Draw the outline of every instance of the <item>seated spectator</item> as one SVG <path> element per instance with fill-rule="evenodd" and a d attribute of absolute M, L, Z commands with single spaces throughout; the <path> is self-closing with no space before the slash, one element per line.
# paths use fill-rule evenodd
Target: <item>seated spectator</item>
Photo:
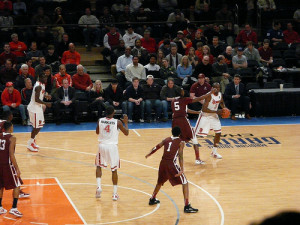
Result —
<path fill-rule="evenodd" d="M 245 49 L 243 54 L 245 55 L 247 60 L 253 60 L 257 61 L 258 64 L 260 64 L 260 55 L 258 50 L 254 47 L 252 42 L 250 41 L 248 42 L 247 43 L 247 48 Z"/>
<path fill-rule="evenodd" d="M 50 18 L 46 15 L 45 16 L 44 9 L 41 7 L 39 7 L 36 14 L 34 14 L 31 20 L 31 24 L 33 25 L 37 25 L 39 26 L 35 26 L 35 34 L 39 41 L 43 41 L 47 43 L 49 40 L 50 34 L 49 29 L 47 25 L 51 24 L 51 22 Z"/>
<path fill-rule="evenodd" d="M 182 57 L 182 55 L 177 52 L 177 47 L 176 45 L 172 45 L 171 48 L 171 53 L 165 57 L 168 59 L 170 65 L 174 67 L 174 68 L 178 68 L 176 67 L 180 64 Z"/>
<path fill-rule="evenodd" d="M 151 54 L 150 56 L 150 60 L 148 64 L 145 66 L 144 66 L 146 74 L 147 75 L 151 75 L 155 78 L 160 78 L 160 66 L 156 64 L 156 62 L 157 58 L 155 54 Z"/>
<path fill-rule="evenodd" d="M 207 93 L 211 90 L 211 85 L 207 82 L 205 80 L 205 76 L 203 73 L 199 73 L 201 74 L 198 74 L 198 82 L 196 82 L 191 86 L 190 91 L 190 96 L 193 100 L 195 97 L 199 97 L 206 94 Z M 189 108 L 193 110 L 200 111 L 202 108 L 202 104 L 205 102 L 203 101 L 199 102 L 197 102 L 190 104 L 189 103 Z"/>
<path fill-rule="evenodd" d="M 85 11 L 85 15 L 81 16 L 78 22 L 79 26 L 83 28 L 83 32 L 85 47 L 87 47 L 91 45 L 90 37 L 93 33 L 94 38 L 93 45 L 99 48 L 100 36 L 99 21 L 96 16 L 92 15 L 91 12 L 90 8 L 86 8 Z"/>
<path fill-rule="evenodd" d="M 30 78 L 26 78 L 24 82 L 25 82 L 25 86 L 20 92 L 21 94 L 22 104 L 26 106 L 30 103 L 31 99 L 32 91 L 33 91 L 33 87 L 32 82 Z"/>
<path fill-rule="evenodd" d="M 55 51 L 55 49 L 53 45 L 49 45 L 47 49 L 47 54 L 45 55 L 46 63 L 46 64 L 50 65 L 50 64 L 59 62 L 59 57 Z"/>
<path fill-rule="evenodd" d="M 237 55 L 233 56 L 232 60 L 233 68 L 238 71 L 241 69 L 247 68 L 247 60 L 246 56 L 243 55 L 243 49 L 242 47 L 238 47 L 237 51 Z"/>
<path fill-rule="evenodd" d="M 195 54 L 198 58 L 198 61 L 200 57 L 203 53 L 203 44 L 200 42 L 197 43 L 197 48 L 195 52 Z"/>
<path fill-rule="evenodd" d="M 44 73 L 47 78 L 47 80 L 45 84 L 45 90 L 48 96 L 49 95 L 50 97 L 50 94 L 54 93 L 56 89 L 56 84 L 52 82 L 53 80 L 53 76 L 51 72 L 51 68 L 49 65 L 47 68 L 46 66 L 43 70 Z"/>
<path fill-rule="evenodd" d="M 183 54 L 188 55 L 189 50 L 192 46 L 192 44 L 191 35 L 186 35 L 185 40 L 186 38 L 186 44 L 182 47 L 184 47 L 185 53 Z"/>
<path fill-rule="evenodd" d="M 15 82 L 18 75 L 16 71 L 12 66 L 12 61 L 9 59 L 7 59 L 5 63 L 5 67 L 0 70 L 0 76 L 1 84 L 2 84 L 0 89 L 2 90 L 4 89 L 4 85 L 8 82 Z"/>
<path fill-rule="evenodd" d="M 300 38 L 299 34 L 295 31 L 294 32 L 292 23 L 287 23 L 287 28 L 284 32 L 283 30 L 284 40 L 287 44 L 300 43 Z"/>
<path fill-rule="evenodd" d="M 108 7 L 103 7 L 103 14 L 100 18 L 99 20 L 101 25 L 101 37 L 102 39 L 104 35 L 102 34 L 107 34 L 105 33 L 109 32 L 110 28 L 109 24 L 113 24 L 115 23 L 115 19 L 113 15 L 110 12 Z"/>
<path fill-rule="evenodd" d="M 79 107 L 79 103 L 77 99 L 76 101 L 75 89 L 69 85 L 69 83 L 68 79 L 63 78 L 62 83 L 62 85 L 56 90 L 56 94 L 57 100 L 54 104 L 54 112 L 56 124 L 59 125 L 61 124 L 62 116 L 61 110 L 66 108 L 70 108 L 72 109 L 73 119 L 75 124 L 80 124 L 78 120 Z"/>
<path fill-rule="evenodd" d="M 251 41 L 256 44 L 258 43 L 257 35 L 255 31 L 253 31 L 250 25 L 251 24 L 246 24 L 245 27 L 245 29 L 241 31 L 240 32 L 236 38 L 235 43 L 237 43 L 241 44 L 245 46 L 246 45 L 248 41 Z"/>
<path fill-rule="evenodd" d="M 219 55 L 216 62 L 212 65 L 212 81 L 213 83 L 217 82 L 220 83 L 220 89 L 222 94 L 224 94 L 224 93 L 226 86 L 229 82 L 230 74 L 229 74 L 227 65 L 225 62 L 225 58 L 223 55 Z"/>
<path fill-rule="evenodd" d="M 61 58 L 64 52 L 69 50 L 69 43 L 70 45 L 69 35 L 66 33 L 65 32 L 62 36 L 62 41 L 58 43 L 57 47 L 56 47 L 59 58 L 60 56 Z"/>
<path fill-rule="evenodd" d="M 64 52 L 61 60 L 61 63 L 67 65 L 65 64 L 70 64 L 79 65 L 80 63 L 81 57 L 79 53 L 75 50 L 75 45 L 72 43 L 70 43 L 69 46 L 69 50 Z"/>
<path fill-rule="evenodd" d="M 173 39 L 173 41 L 177 46 L 177 52 L 183 55 L 185 54 L 186 42 L 186 37 L 185 39 L 183 31 L 179 30 L 177 33 L 177 37 Z"/>
<path fill-rule="evenodd" d="M 15 68 L 17 63 L 17 56 L 13 53 L 12 53 L 10 49 L 10 45 L 7 43 L 5 44 L 4 45 L 4 49 L 3 47 L 4 51 L 0 54 L 0 66 L 4 65 L 7 59 L 10 59 L 11 60 L 13 64 L 13 68 Z"/>
<path fill-rule="evenodd" d="M 87 92 L 89 92 L 93 86 L 92 82 L 90 78 L 89 74 L 85 73 L 84 71 L 84 67 L 80 64 L 78 65 L 77 66 L 77 73 L 73 75 L 72 79 L 74 88 L 80 91 Z"/>
<path fill-rule="evenodd" d="M 171 53 L 170 42 L 170 40 L 164 40 L 163 45 L 162 43 L 159 47 L 159 51 L 160 49 L 164 54 L 165 56 Z"/>
<path fill-rule="evenodd" d="M 142 47 L 143 47 L 150 53 L 156 53 L 156 42 L 154 38 L 150 37 L 150 32 L 149 30 L 145 30 L 144 33 L 144 37 L 140 39 L 141 41 Z"/>
<path fill-rule="evenodd" d="M 182 84 L 190 84 L 191 82 L 192 70 L 192 66 L 191 66 L 187 56 L 183 56 L 180 64 L 178 65 L 177 70 L 177 74 L 178 78 L 182 80 Z"/>
<path fill-rule="evenodd" d="M 197 79 L 199 74 L 201 73 L 205 74 L 206 77 L 209 78 L 212 76 L 212 66 L 209 62 L 209 56 L 204 56 L 202 60 L 201 59 L 201 63 L 200 61 L 195 68 L 194 73 L 193 71 L 192 77 L 195 79 Z"/>
<path fill-rule="evenodd" d="M 136 15 L 135 19 L 138 24 L 136 29 L 137 33 L 141 34 L 141 35 L 147 30 L 151 31 L 153 29 L 147 24 L 152 21 L 151 18 L 151 14 L 147 11 L 144 10 L 144 7 L 140 7 L 138 11 L 135 15 Z"/>
<path fill-rule="evenodd" d="M 202 50 L 202 54 L 199 55 L 198 58 L 199 56 L 199 61 L 203 59 L 204 56 L 208 56 L 209 58 L 209 63 L 212 65 L 214 62 L 214 58 L 212 54 L 211 55 L 209 46 L 205 45 L 206 46 L 203 46 Z"/>
<path fill-rule="evenodd" d="M 120 42 L 118 41 L 123 40 L 122 35 L 118 32 L 116 30 L 115 26 L 113 25 L 110 26 L 110 30 L 104 37 L 103 41 L 104 47 L 104 51 L 103 49 L 102 53 L 110 62 L 110 56 L 112 51 L 118 47 Z"/>
<path fill-rule="evenodd" d="M 269 46 L 270 41 L 267 39 L 265 39 L 263 43 L 263 46 L 258 49 L 260 55 L 260 59 L 263 65 L 266 66 L 271 66 L 269 65 L 273 63 L 272 49 Z"/>
<path fill-rule="evenodd" d="M 162 101 L 162 105 L 163 109 L 162 110 L 164 114 L 163 117 L 164 120 L 168 119 L 168 114 L 167 112 L 171 110 L 171 103 L 176 97 L 180 97 L 181 95 L 181 88 L 174 84 L 174 79 L 171 77 L 169 77 L 167 81 L 167 84 L 162 87 L 160 94 L 160 98 Z"/>
<path fill-rule="evenodd" d="M 13 9 L 14 15 L 22 15 L 26 14 L 27 10 L 25 2 L 21 1 L 22 0 L 17 0 L 17 1 L 13 3 Z"/>
<path fill-rule="evenodd" d="M 7 82 L 6 85 L 6 87 L 2 93 L 1 98 L 3 111 L 10 111 L 17 110 L 20 112 L 22 120 L 22 125 L 25 126 L 27 125 L 26 115 L 25 112 L 25 108 L 23 104 L 21 104 L 21 95 L 19 91 L 15 89 L 12 82 Z"/>
<path fill-rule="evenodd" d="M 56 7 L 54 11 L 53 20 L 53 24 L 56 25 L 52 27 L 52 31 L 54 40 L 56 42 L 61 42 L 62 40 L 62 35 L 65 33 L 63 25 L 66 24 L 65 20 L 62 13 L 62 8 L 60 7 Z"/>
<path fill-rule="evenodd" d="M 135 22 L 136 19 L 135 19 L 134 15 L 130 12 L 130 8 L 129 5 L 125 5 L 124 8 L 124 12 L 120 14 L 119 13 L 118 22 L 121 23 L 126 23 Z"/>
<path fill-rule="evenodd" d="M 118 81 L 116 80 L 112 80 L 112 81 L 106 89 L 104 90 L 105 102 L 106 105 L 110 105 L 114 107 L 116 109 L 120 109 L 122 108 L 123 96 L 123 89 L 118 85 Z M 123 110 L 123 115 L 125 112 L 125 110 Z"/>
<path fill-rule="evenodd" d="M 6 11 L 5 9 L 0 17 L 0 27 L 3 27 L 0 29 L 1 31 L 1 35 L 0 40 L 3 42 L 8 42 L 10 38 L 10 36 L 13 30 L 14 22 L 13 18 L 10 11 L 6 9 Z"/>
<path fill-rule="evenodd" d="M 160 99 L 160 92 L 162 87 L 154 82 L 154 78 L 152 75 L 148 75 L 147 78 L 147 83 L 143 85 L 144 98 L 145 102 L 145 107 L 147 116 L 146 118 L 146 122 L 150 124 L 151 120 L 155 121 L 159 121 L 161 117 L 162 109 L 162 103 Z M 152 109 L 156 110 L 155 111 L 154 120 L 152 117 Z M 163 121 L 167 121 L 165 117 Z"/>
<path fill-rule="evenodd" d="M 18 40 L 18 35 L 15 33 L 11 35 L 11 37 L 12 41 L 10 42 L 9 43 L 11 51 L 18 57 L 23 57 L 25 56 L 25 52 L 27 49 L 27 47 L 25 43 Z"/>
<path fill-rule="evenodd" d="M 144 66 L 139 63 L 139 61 L 138 57 L 134 56 L 132 59 L 132 63 L 126 66 L 125 73 L 125 75 L 127 82 L 132 82 L 132 79 L 135 77 L 139 79 L 146 79 L 146 74 Z"/>
<path fill-rule="evenodd" d="M 176 69 L 172 66 L 169 65 L 169 62 L 167 58 L 165 58 L 162 60 L 163 64 L 162 67 L 160 69 L 160 78 L 164 80 L 166 84 L 168 78 L 170 77 L 175 78 L 177 78 L 177 74 Z"/>
<path fill-rule="evenodd" d="M 210 51 L 214 58 L 216 58 L 221 54 L 222 54 L 224 50 L 222 45 L 219 44 L 219 38 L 216 36 L 214 36 L 212 40 L 212 45 L 210 47 Z"/>
<path fill-rule="evenodd" d="M 162 65 L 162 61 L 165 57 L 164 53 L 160 50 L 158 50 L 157 55 L 157 57 L 156 64 L 161 67 Z"/>
<path fill-rule="evenodd" d="M 198 64 L 199 60 L 198 56 L 195 55 L 195 50 L 192 46 L 189 50 L 188 54 L 187 54 L 189 61 L 192 66 L 193 69 L 195 69 L 195 66 Z"/>
<path fill-rule="evenodd" d="M 276 45 L 279 43 L 282 43 L 284 40 L 284 36 L 282 30 L 280 29 L 281 27 L 281 23 L 279 22 L 274 22 L 273 24 L 273 28 L 269 30 L 268 31 L 266 37 L 266 38 L 270 40 L 270 42 L 271 46 Z"/>
<path fill-rule="evenodd" d="M 25 87 L 25 81 L 28 77 L 31 81 L 31 87 L 35 82 L 35 81 L 33 77 L 29 75 L 28 70 L 28 65 L 24 64 L 23 63 L 20 69 L 21 69 L 21 75 L 18 75 L 16 79 L 15 88 L 20 91 Z"/>
<path fill-rule="evenodd" d="M 148 60 L 149 56 L 148 58 L 148 52 L 146 48 L 145 50 L 145 48 L 141 46 L 141 40 L 136 40 L 135 45 L 135 46 L 132 50 L 132 55 L 134 56 L 138 56 L 139 60 L 139 61 L 142 65 L 146 65 L 149 59 Z"/>
<path fill-rule="evenodd" d="M 102 116 L 102 112 L 105 110 L 106 106 L 104 103 L 104 91 L 102 87 L 102 83 L 100 80 L 96 80 L 89 93 L 89 98 L 90 102 L 89 107 L 89 113 L 91 113 L 93 111 L 98 111 L 98 118 L 101 118 Z"/>
<path fill-rule="evenodd" d="M 218 37 L 220 42 L 221 42 L 225 43 L 227 39 L 227 37 L 225 35 L 224 30 L 221 30 L 220 26 L 217 24 L 211 24 L 209 25 L 208 26 L 208 27 L 204 32 L 205 37 L 207 37 L 209 45 L 210 44 L 212 44 L 213 37 Z"/>
<path fill-rule="evenodd" d="M 32 42 L 31 45 L 30 50 L 31 51 L 27 52 L 26 57 L 27 59 L 31 59 L 34 66 L 38 64 L 39 57 L 43 56 L 43 53 L 39 50 L 37 48 L 37 44 L 36 42 Z"/>
<path fill-rule="evenodd" d="M 127 101 L 124 101 L 122 105 L 127 104 L 127 108 L 128 122 L 133 122 L 133 117 L 136 116 L 142 124 L 144 121 L 144 109 L 145 105 L 143 89 L 139 84 L 139 78 L 133 76 L 132 80 L 132 84 L 127 87 L 124 93 L 124 96 Z M 125 108 L 125 105 L 121 107 Z M 135 112 L 134 116 L 133 112 Z"/>
<path fill-rule="evenodd" d="M 116 67 L 117 73 L 116 77 L 119 83 L 123 88 L 124 86 L 126 82 L 125 71 L 127 66 L 132 63 L 133 56 L 131 54 L 131 49 L 130 47 L 126 47 L 125 52 L 125 54 L 119 57 L 117 61 Z"/>
<path fill-rule="evenodd" d="M 227 64 L 228 68 L 232 68 L 232 48 L 231 46 L 227 46 L 225 52 L 223 54 L 225 58 L 225 63 Z"/>
<path fill-rule="evenodd" d="M 207 45 L 208 41 L 206 37 L 203 35 L 203 31 L 200 29 L 198 29 L 195 34 L 195 39 L 191 42 L 193 43 L 193 47 L 196 49 L 198 48 L 198 44 L 199 42 L 202 43 L 202 47 L 203 45 Z"/>
<path fill-rule="evenodd" d="M 72 87 L 72 79 L 70 75 L 66 73 L 66 69 L 65 64 L 64 66 L 63 64 L 59 66 L 59 73 L 58 73 L 53 76 L 53 82 L 55 82 L 55 87 L 58 88 L 62 87 L 63 85 L 63 80 L 66 79 L 68 80 L 68 86 Z"/>
<path fill-rule="evenodd" d="M 195 24 L 191 23 L 189 23 L 187 27 L 187 29 L 183 30 L 184 36 L 186 39 L 187 35 L 190 35 L 190 39 L 192 42 L 195 38 L 196 28 Z"/>
<path fill-rule="evenodd" d="M 127 30 L 123 37 L 123 39 L 125 43 L 125 47 L 129 47 L 133 48 L 135 45 L 135 41 L 142 38 L 142 36 L 134 32 L 134 31 L 131 25 L 128 25 Z"/>
<path fill-rule="evenodd" d="M 237 110 L 240 105 L 242 111 L 245 111 L 245 118 L 250 119 L 251 119 L 250 114 L 249 116 L 250 104 L 250 100 L 248 96 L 247 97 L 246 89 L 243 83 L 241 83 L 241 76 L 237 74 L 235 75 L 234 76 L 234 80 L 226 86 L 225 94 L 224 94 L 226 105 L 231 111 L 231 118 L 232 120 L 236 120 L 235 114 L 237 113 Z"/>
<path fill-rule="evenodd" d="M 39 77 L 43 72 L 45 67 L 49 67 L 51 68 L 50 66 L 46 64 L 46 60 L 44 56 L 40 56 L 42 57 L 39 57 L 39 64 L 35 66 L 34 71 L 35 69 L 35 74 L 37 81 Z"/>
<path fill-rule="evenodd" d="M 111 62 L 112 64 L 116 64 L 118 58 L 123 55 L 125 54 L 125 42 L 122 40 L 119 41 L 119 46 L 111 52 Z"/>
<path fill-rule="evenodd" d="M 227 9 L 229 8 L 228 7 L 227 4 L 223 4 L 221 9 L 216 13 L 216 20 L 219 21 L 233 21 L 233 15 L 231 11 Z"/>

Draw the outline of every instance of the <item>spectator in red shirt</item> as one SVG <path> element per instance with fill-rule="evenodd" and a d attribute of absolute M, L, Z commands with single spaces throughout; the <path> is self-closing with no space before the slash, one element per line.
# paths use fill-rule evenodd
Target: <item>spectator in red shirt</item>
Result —
<path fill-rule="evenodd" d="M 155 39 L 150 37 L 150 32 L 149 30 L 145 30 L 144 35 L 145 36 L 141 39 L 142 47 L 143 47 L 150 53 L 156 53 L 156 43 Z"/>
<path fill-rule="evenodd" d="M 284 40 L 287 44 L 296 43 L 300 43 L 300 38 L 299 34 L 295 31 L 294 32 L 292 23 L 288 23 L 287 26 L 287 28 L 284 32 L 283 30 Z"/>
<path fill-rule="evenodd" d="M 11 60 L 13 64 L 13 67 L 14 69 L 17 63 L 17 56 L 13 53 L 11 51 L 10 46 L 7 42 L 5 45 L 4 43 L 4 53 L 3 51 L 0 55 L 0 65 L 4 65 L 7 59 L 11 59 Z"/>
<path fill-rule="evenodd" d="M 59 67 L 59 73 L 55 74 L 53 77 L 53 82 L 57 83 L 56 84 L 56 88 L 57 88 L 61 87 L 64 79 L 67 79 L 70 87 L 71 85 L 72 87 L 72 79 L 70 75 L 66 73 L 66 68 L 64 64 L 61 64 Z"/>
<path fill-rule="evenodd" d="M 205 45 L 206 46 L 203 46 L 202 50 L 202 54 L 201 54 L 197 57 L 199 57 L 199 62 L 201 62 L 204 56 L 208 56 L 209 58 L 209 64 L 211 64 L 211 66 L 214 62 L 214 58 L 213 56 L 210 52 L 210 50 L 209 46 Z"/>
<path fill-rule="evenodd" d="M 15 33 L 11 35 L 12 42 L 9 43 L 11 51 L 18 57 L 23 57 L 25 56 L 25 52 L 27 49 L 27 47 L 25 43 L 18 40 L 18 35 Z"/>
<path fill-rule="evenodd" d="M 80 63 L 81 56 L 80 55 L 75 49 L 75 45 L 72 43 L 70 43 L 69 46 L 69 50 L 64 52 L 62 57 L 61 62 L 63 64 L 74 64 L 79 65 Z"/>
<path fill-rule="evenodd" d="M 35 70 L 32 66 L 32 60 L 30 59 L 26 59 L 26 63 L 28 66 L 28 74 L 34 78 L 35 78 Z M 21 67 L 19 70 L 19 75 L 21 75 L 22 74 Z"/>
<path fill-rule="evenodd" d="M 25 108 L 23 104 L 21 104 L 21 95 L 19 91 L 15 89 L 14 90 L 13 84 L 12 82 L 8 82 L 6 83 L 6 87 L 4 90 L 1 96 L 1 100 L 3 105 L 3 111 L 8 111 L 12 109 L 15 110 L 13 109 L 19 110 L 20 113 L 22 118 L 22 125 L 27 125 L 25 110 Z"/>
<path fill-rule="evenodd" d="M 12 1 L 7 0 L 4 0 L 0 1 L 0 9 L 1 11 L 8 10 L 11 12 L 13 8 L 12 5 Z"/>
<path fill-rule="evenodd" d="M 263 43 L 263 46 L 259 48 L 258 49 L 259 53 L 261 57 L 261 61 L 264 66 L 268 66 L 273 63 L 272 50 L 269 46 L 270 42 L 270 40 L 269 39 L 265 39 Z"/>
<path fill-rule="evenodd" d="M 92 82 L 89 75 L 86 73 L 84 73 L 84 68 L 80 63 L 77 67 L 77 73 L 72 77 L 74 88 L 81 91 L 88 92 L 90 91 L 93 86 Z"/>
<path fill-rule="evenodd" d="M 248 24 L 245 25 L 245 30 L 240 31 L 240 32 L 237 37 L 235 41 L 237 43 L 239 43 L 243 45 L 247 45 L 245 44 L 249 41 L 251 41 L 256 44 L 258 43 L 257 36 L 256 32 L 255 32 L 252 30 L 250 25 Z"/>

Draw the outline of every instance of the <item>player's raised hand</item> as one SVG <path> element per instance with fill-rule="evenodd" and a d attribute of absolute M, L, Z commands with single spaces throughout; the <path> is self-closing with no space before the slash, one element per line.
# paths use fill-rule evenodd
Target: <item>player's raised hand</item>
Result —
<path fill-rule="evenodd" d="M 151 154 L 150 153 L 146 155 L 145 158 L 147 159 Z"/>
<path fill-rule="evenodd" d="M 123 119 L 120 120 L 125 124 L 128 124 L 128 118 L 127 114 L 125 114 L 123 115 Z"/>

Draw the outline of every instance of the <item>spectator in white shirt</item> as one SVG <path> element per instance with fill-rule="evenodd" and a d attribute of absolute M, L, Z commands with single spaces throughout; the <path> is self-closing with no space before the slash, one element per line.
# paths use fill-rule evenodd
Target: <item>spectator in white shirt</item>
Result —
<path fill-rule="evenodd" d="M 142 38 L 142 36 L 134 32 L 134 31 L 131 25 L 128 25 L 127 30 L 123 37 L 124 43 L 125 41 L 125 46 L 127 47 L 129 46 L 133 48 L 135 45 L 135 41 L 138 40 Z"/>
<path fill-rule="evenodd" d="M 131 49 L 130 47 L 126 47 L 125 52 L 125 54 L 119 57 L 116 64 L 117 75 L 117 79 L 120 85 L 123 86 L 122 84 L 126 83 L 125 72 L 127 66 L 132 63 L 132 60 L 133 56 L 131 54 Z"/>
<path fill-rule="evenodd" d="M 146 71 L 146 75 L 151 75 L 155 78 L 160 78 L 160 66 L 156 64 L 157 58 L 155 54 L 151 54 L 150 57 L 150 62 L 146 65 L 144 66 Z"/>
<path fill-rule="evenodd" d="M 141 64 L 137 62 L 139 62 L 139 58 L 136 56 L 135 55 L 132 59 L 132 63 L 127 66 L 125 72 L 125 76 L 127 80 L 129 83 L 132 82 L 132 78 L 135 77 L 139 78 L 140 79 L 146 79 L 146 75 L 144 66 Z"/>

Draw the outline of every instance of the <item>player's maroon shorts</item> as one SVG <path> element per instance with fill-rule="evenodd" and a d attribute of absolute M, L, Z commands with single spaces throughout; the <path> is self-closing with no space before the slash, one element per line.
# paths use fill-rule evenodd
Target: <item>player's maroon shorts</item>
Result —
<path fill-rule="evenodd" d="M 180 137 L 183 141 L 187 142 L 194 138 L 194 133 L 193 129 L 190 124 L 189 120 L 185 117 L 180 117 L 176 118 L 173 118 L 172 123 L 172 128 L 176 127 L 176 126 L 180 127 L 181 131 L 181 133 Z"/>
<path fill-rule="evenodd" d="M 21 185 L 21 181 L 20 180 L 17 176 L 16 170 L 12 164 L 8 165 L 0 165 L 0 188 L 4 188 L 3 187 L 7 190 L 9 189 L 13 189 L 20 186 Z"/>
<path fill-rule="evenodd" d="M 187 182 L 187 180 L 184 174 L 180 175 L 179 177 L 175 177 L 175 175 L 179 173 L 180 169 L 180 167 L 172 160 L 161 160 L 161 161 L 158 174 L 158 183 L 160 183 L 163 185 L 168 179 L 172 186 L 174 186 L 180 184 L 186 184 Z"/>

